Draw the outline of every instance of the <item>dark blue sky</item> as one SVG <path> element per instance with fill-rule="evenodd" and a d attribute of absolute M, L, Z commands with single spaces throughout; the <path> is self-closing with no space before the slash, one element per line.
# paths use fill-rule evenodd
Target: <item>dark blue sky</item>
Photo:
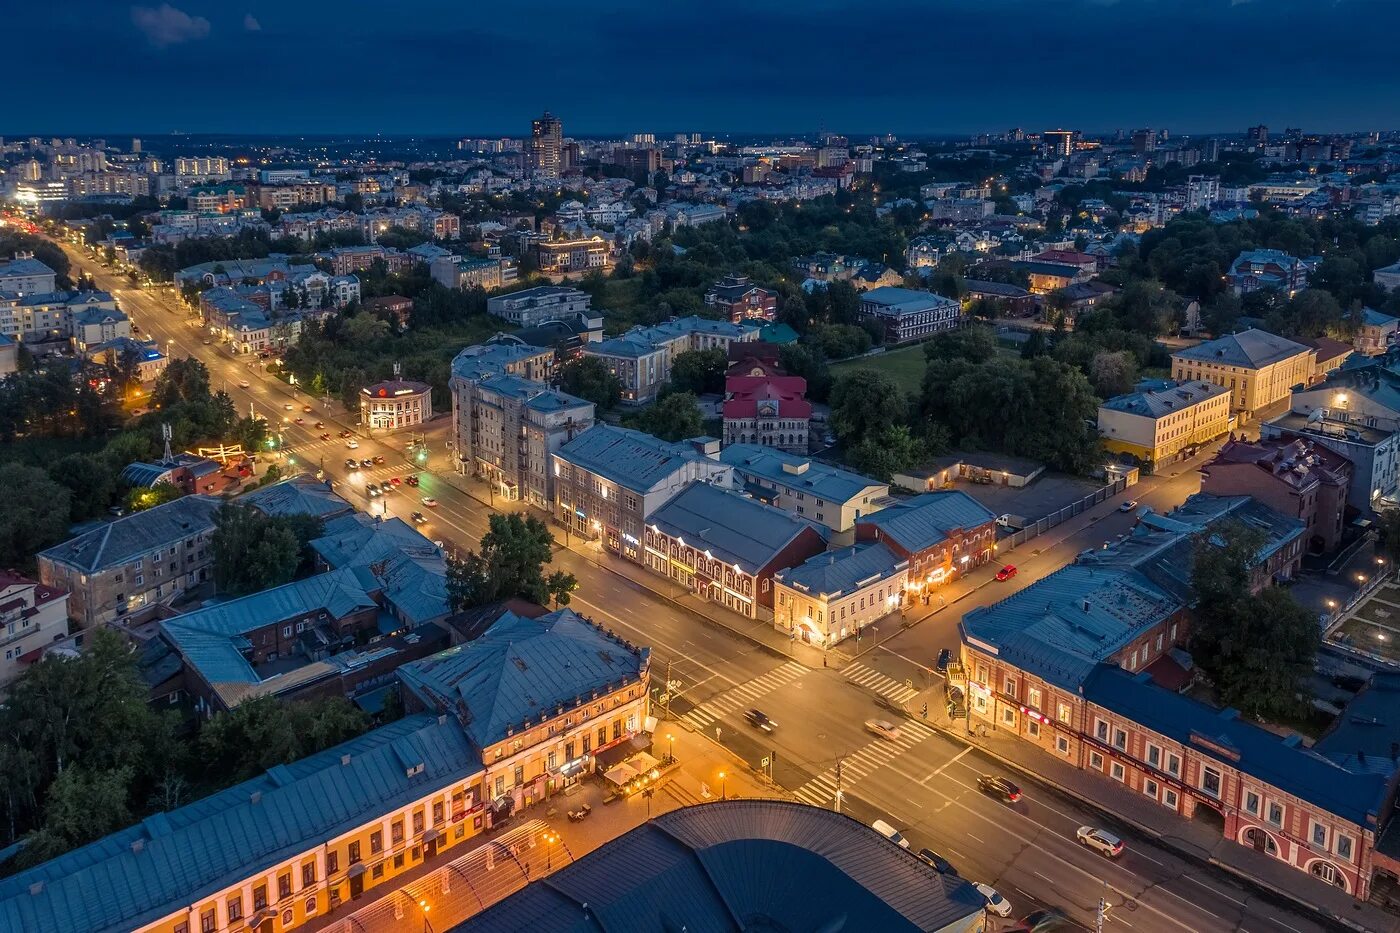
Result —
<path fill-rule="evenodd" d="M 1150 125 L 1180 132 L 1234 131 L 1256 122 L 1322 131 L 1400 127 L 1400 72 L 1394 39 L 1400 32 L 1400 0 L 654 0 L 397 0 L 183 0 L 125 3 L 114 0 L 53 0 L 15 5 L 5 14 L 7 91 L 0 107 L 0 135 L 184 132 L 522 134 L 535 113 L 548 107 L 563 118 L 566 132 L 810 132 L 820 126 L 855 133 L 952 133 L 1065 125 L 1090 131 Z"/>

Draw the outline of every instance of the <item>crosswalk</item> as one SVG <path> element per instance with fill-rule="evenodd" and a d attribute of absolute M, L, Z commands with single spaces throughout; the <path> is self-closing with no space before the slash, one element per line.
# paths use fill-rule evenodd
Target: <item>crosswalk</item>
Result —
<path fill-rule="evenodd" d="M 865 689 L 878 694 L 896 703 L 904 704 L 919 694 L 917 690 L 859 662 L 852 662 L 841 671 L 842 675 L 855 684 Z"/>
<path fill-rule="evenodd" d="M 856 782 L 889 763 L 921 742 L 937 734 L 932 728 L 911 720 L 903 720 L 898 723 L 900 734 L 895 740 L 878 739 L 843 757 L 840 762 L 840 786 L 848 791 Z M 834 764 L 825 771 L 814 777 L 794 792 L 799 799 L 816 806 L 828 806 L 834 798 L 837 790 L 837 765 Z"/>
<path fill-rule="evenodd" d="M 776 668 L 708 699 L 680 717 L 696 728 L 703 729 L 710 727 L 724 717 L 789 683 L 808 672 L 808 668 L 798 662 L 790 660 Z M 781 720 L 782 715 L 775 715 L 775 719 Z"/>

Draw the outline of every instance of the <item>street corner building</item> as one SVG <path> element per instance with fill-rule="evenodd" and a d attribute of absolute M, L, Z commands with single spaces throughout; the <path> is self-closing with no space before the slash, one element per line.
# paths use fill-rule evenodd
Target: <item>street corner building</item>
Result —
<path fill-rule="evenodd" d="M 433 415 L 431 386 L 425 383 L 395 379 L 363 387 L 360 392 L 360 423 L 370 430 L 393 430 L 421 425 L 431 420 Z"/>
<path fill-rule="evenodd" d="M 451 929 L 450 933 L 602 933 L 643 933 L 672 929 L 708 933 L 775 930 L 855 930 L 888 933 L 980 933 L 985 927 L 984 899 L 970 883 L 954 875 L 941 874 L 914 855 L 848 816 L 797 803 L 774 800 L 741 800 L 696 805 L 660 815 Z"/>

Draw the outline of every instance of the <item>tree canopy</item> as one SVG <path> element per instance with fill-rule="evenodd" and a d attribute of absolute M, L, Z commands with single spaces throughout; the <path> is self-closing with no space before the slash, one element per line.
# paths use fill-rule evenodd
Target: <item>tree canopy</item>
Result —
<path fill-rule="evenodd" d="M 321 521 L 310 515 L 266 516 L 249 506 L 227 501 L 215 516 L 215 529 L 211 542 L 215 585 L 219 592 L 230 595 L 242 595 L 289 583 L 309 567 L 312 560 L 308 544 L 321 533 Z"/>
<path fill-rule="evenodd" d="M 572 574 L 559 571 L 546 574 L 545 569 L 552 561 L 553 541 L 547 525 L 537 517 L 515 513 L 490 515 L 488 530 L 477 551 L 469 551 L 461 560 L 450 560 L 448 567 L 448 592 L 453 611 L 515 597 L 541 604 L 567 605 L 578 582 Z"/>

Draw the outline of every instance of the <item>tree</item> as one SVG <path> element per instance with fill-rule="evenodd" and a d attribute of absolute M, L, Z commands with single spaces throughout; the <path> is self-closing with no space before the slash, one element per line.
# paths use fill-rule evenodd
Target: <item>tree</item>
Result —
<path fill-rule="evenodd" d="M 599 413 L 604 413 L 616 405 L 623 388 L 622 383 L 598 357 L 585 356 L 563 366 L 560 371 L 561 388 L 566 392 L 594 403 Z"/>
<path fill-rule="evenodd" d="M 985 362 L 998 354 L 995 333 L 991 327 L 976 325 L 943 332 L 924 344 L 924 352 L 926 360 L 964 360 L 975 363 Z M 1032 336 L 1040 332 L 1033 331 Z"/>
<path fill-rule="evenodd" d="M 180 401 L 206 401 L 210 396 L 210 382 L 207 368 L 201 361 L 191 358 L 177 358 L 169 361 L 166 367 L 157 378 L 151 397 L 154 405 L 160 408 L 168 408 Z"/>
<path fill-rule="evenodd" d="M 1193 564 L 1192 583 L 1196 613 L 1191 652 L 1213 684 L 1221 701 L 1255 717 L 1294 714 L 1303 706 L 1304 681 L 1311 673 L 1321 634 L 1317 618 L 1286 591 L 1269 585 L 1256 594 L 1251 591 L 1265 539 L 1262 533 L 1239 523 L 1208 532 L 1197 544 Z"/>
<path fill-rule="evenodd" d="M 625 421 L 630 427 L 669 441 L 677 441 L 701 435 L 703 431 L 703 423 L 697 397 L 690 391 L 670 393 L 659 399 L 656 403 L 629 416 Z"/>
<path fill-rule="evenodd" d="M 160 482 L 151 487 L 138 487 L 130 490 L 126 498 L 126 507 L 129 512 L 137 512 L 170 502 L 182 497 L 185 493 L 182 489 L 169 482 Z"/>
<path fill-rule="evenodd" d="M 69 491 L 53 480 L 42 469 L 15 462 L 0 463 L 0 488 L 6 491 L 0 499 L 0 568 L 28 568 L 33 566 L 33 555 L 66 537 L 71 508 Z"/>
<path fill-rule="evenodd" d="M 279 764 L 286 764 L 362 734 L 370 727 L 369 718 L 345 697 L 335 696 L 309 701 L 284 702 L 272 696 L 261 696 L 242 702 L 232 710 L 215 716 L 201 728 L 197 742 L 200 763 L 207 774 L 235 782 L 250 779 Z"/>
<path fill-rule="evenodd" d="M 858 471 L 886 482 L 890 480 L 894 473 L 911 467 L 925 460 L 933 451 L 925 440 L 915 436 L 907 425 L 902 424 L 886 428 L 874 435 L 866 438 L 848 452 L 847 461 Z"/>
<path fill-rule="evenodd" d="M 212 543 L 215 583 L 220 592 L 232 595 L 242 595 L 291 582 L 308 562 L 308 543 L 320 534 L 320 521 L 310 516 L 267 517 L 249 506 L 229 502 L 224 504 L 216 515 Z"/>
<path fill-rule="evenodd" d="M 728 361 L 727 355 L 723 347 L 704 350 L 692 350 L 679 353 L 672 359 L 671 383 L 677 390 L 700 394 L 723 392 Z"/>
<path fill-rule="evenodd" d="M 112 505 L 117 493 L 117 479 L 116 466 L 108 462 L 104 456 L 92 454 L 73 454 L 59 460 L 49 468 L 49 476 L 69 491 L 69 521 L 76 523 L 100 515 Z"/>
<path fill-rule="evenodd" d="M 1090 377 L 1097 393 L 1105 399 L 1125 394 L 1132 390 L 1138 380 L 1138 370 L 1135 357 L 1127 351 L 1101 351 L 1094 355 L 1090 370 Z"/>
<path fill-rule="evenodd" d="M 826 356 L 820 347 L 809 344 L 789 344 L 782 347 L 779 352 L 779 364 L 786 373 L 804 378 L 807 384 L 807 394 L 810 399 L 821 402 L 828 400 L 832 383 L 832 378 Z"/>
<path fill-rule="evenodd" d="M 836 379 L 831 392 L 830 424 L 833 430 L 847 446 L 857 446 L 868 438 L 877 436 L 896 425 L 906 423 L 909 415 L 909 403 L 903 392 L 883 373 L 870 370 L 859 370 Z"/>
<path fill-rule="evenodd" d="M 569 593 L 578 586 L 574 575 L 557 571 L 545 576 L 544 567 L 552 562 L 553 540 L 546 524 L 537 517 L 512 513 L 491 515 L 487 534 L 481 539 L 479 551 L 469 551 L 462 560 L 448 561 L 448 592 L 453 611 L 514 597 L 522 598 L 543 605 L 556 601 L 561 605 L 568 603 Z"/>

